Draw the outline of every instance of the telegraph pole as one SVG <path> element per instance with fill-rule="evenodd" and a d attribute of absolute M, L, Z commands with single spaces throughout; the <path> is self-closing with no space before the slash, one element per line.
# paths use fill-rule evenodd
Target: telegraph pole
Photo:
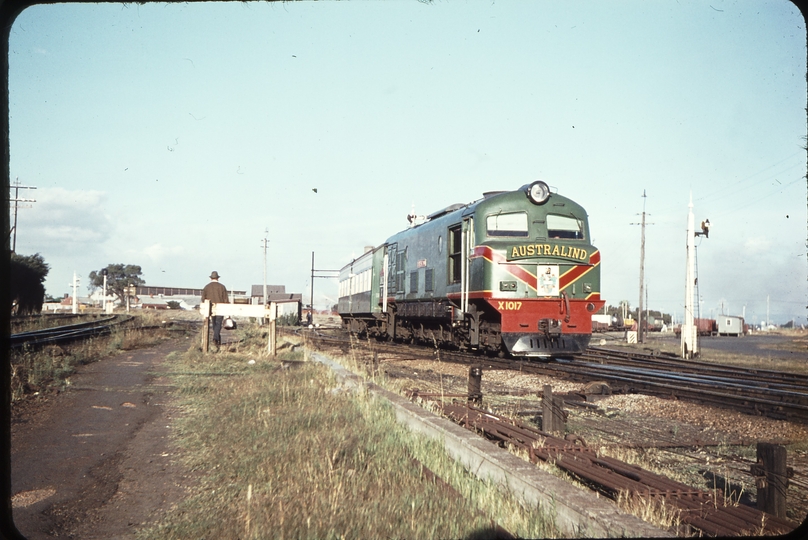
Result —
<path fill-rule="evenodd" d="M 266 236 L 268 233 L 268 229 L 265 229 L 265 236 L 263 240 L 264 267 L 263 270 L 263 305 L 267 305 L 267 246 L 268 240 Z"/>
<path fill-rule="evenodd" d="M 327 278 L 331 279 L 339 277 L 339 270 L 321 270 L 315 269 L 315 252 L 312 252 L 311 273 L 311 285 L 310 310 L 312 322 L 313 325 L 313 313 L 314 309 L 313 305 L 314 291 L 314 278 Z"/>
<path fill-rule="evenodd" d="M 313 309 L 314 286 L 314 278 L 315 270 L 314 266 L 315 262 L 315 253 L 313 250 L 312 254 L 311 269 L 311 280 L 310 303 L 310 314 L 309 316 L 310 320 L 310 324 L 313 324 L 314 319 L 313 318 L 313 313 L 314 307 Z"/>
<path fill-rule="evenodd" d="M 72 285 L 73 292 L 72 305 L 72 314 L 78 314 L 78 289 L 80 281 L 74 270 Z"/>
<path fill-rule="evenodd" d="M 646 191 L 644 190 L 642 195 L 643 199 L 643 208 L 641 224 L 641 246 L 640 259 L 639 290 L 639 296 L 638 319 L 639 328 L 638 343 L 645 343 L 645 339 L 647 331 L 647 316 L 644 328 L 643 323 L 644 295 L 644 270 L 645 248 L 645 238 L 646 216 L 645 208 L 646 202 Z"/>
<path fill-rule="evenodd" d="M 109 269 L 105 268 L 101 270 L 101 274 L 103 277 L 103 307 L 104 313 L 106 313 L 107 307 L 107 286 L 108 270 Z"/>
<path fill-rule="evenodd" d="M 9 200 L 14 203 L 13 216 L 13 225 L 11 230 L 12 236 L 12 243 L 11 252 L 14 253 L 16 249 L 17 214 L 20 202 L 37 202 L 33 199 L 19 199 L 19 189 L 37 189 L 33 186 L 24 186 L 19 183 L 19 178 L 17 177 L 14 184 L 11 185 L 15 190 L 14 198 Z M 30 208 L 30 205 L 23 206 L 23 208 L 27 207 Z"/>

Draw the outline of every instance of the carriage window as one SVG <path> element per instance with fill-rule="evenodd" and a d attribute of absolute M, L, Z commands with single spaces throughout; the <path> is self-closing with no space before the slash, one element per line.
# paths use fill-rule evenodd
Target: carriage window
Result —
<path fill-rule="evenodd" d="M 546 217 L 546 221 L 549 238 L 570 239 L 584 239 L 583 221 L 574 217 L 549 214 Z"/>
<path fill-rule="evenodd" d="M 486 218 L 487 234 L 490 237 L 528 237 L 528 220 L 526 212 L 513 213 L 490 215 Z"/>

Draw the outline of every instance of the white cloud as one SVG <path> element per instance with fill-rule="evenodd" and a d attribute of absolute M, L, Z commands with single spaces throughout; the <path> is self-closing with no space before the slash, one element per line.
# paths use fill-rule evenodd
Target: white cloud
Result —
<path fill-rule="evenodd" d="M 748 255 L 759 255 L 767 252 L 772 248 L 772 243 L 770 238 L 762 236 L 750 237 L 745 240 L 743 246 L 744 252 Z"/>
<path fill-rule="evenodd" d="M 106 212 L 107 194 L 101 191 L 69 190 L 61 188 L 44 188 L 32 193 L 24 198 L 34 198 L 36 202 L 30 203 L 30 208 L 19 208 L 18 213 L 17 238 L 19 252 L 47 252 L 54 254 L 73 252 L 101 244 L 109 238 L 114 228 L 114 222 Z"/>
<path fill-rule="evenodd" d="M 154 261 L 159 261 L 167 257 L 185 254 L 185 248 L 182 246 L 165 246 L 160 243 L 157 243 L 135 252 L 136 253 L 142 254 Z"/>

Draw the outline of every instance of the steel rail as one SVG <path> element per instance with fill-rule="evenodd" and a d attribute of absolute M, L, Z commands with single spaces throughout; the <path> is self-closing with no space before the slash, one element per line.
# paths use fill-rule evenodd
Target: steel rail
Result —
<path fill-rule="evenodd" d="M 605 380 L 609 382 L 627 384 L 630 390 L 653 394 L 700 401 L 723 407 L 740 408 L 752 414 L 766 414 L 773 417 L 808 422 L 808 394 L 789 395 L 790 398 L 800 398 L 793 401 L 771 399 L 778 397 L 778 393 L 758 391 L 736 387 L 741 393 L 732 393 L 728 387 L 718 387 L 714 384 L 703 383 L 694 378 L 689 383 L 690 387 L 675 383 L 677 378 L 664 373 L 650 377 L 642 377 L 642 374 L 632 375 L 617 373 L 613 370 L 594 369 L 577 364 L 556 365 L 552 370 L 566 373 L 570 378 L 589 380 Z"/>
<path fill-rule="evenodd" d="M 765 398 L 779 397 L 781 401 L 788 403 L 808 404 L 808 388 L 801 392 L 769 386 L 762 386 L 751 380 L 745 379 L 722 378 L 707 376 L 692 376 L 695 374 L 682 375 L 674 372 L 660 371 L 644 368 L 630 368 L 625 366 L 597 365 L 596 372 L 615 373 L 623 375 L 633 375 L 650 381 L 657 380 L 674 383 L 678 381 L 687 383 L 692 386 L 698 386 L 708 388 L 719 388 L 730 391 L 739 390 L 746 393 L 754 392 Z M 580 366 L 581 364 L 569 362 L 565 365 Z"/>
<path fill-rule="evenodd" d="M 15 349 L 26 347 L 36 347 L 51 344 L 68 342 L 111 333 L 112 327 L 131 321 L 134 317 L 114 315 L 109 317 L 46 329 L 24 332 L 11 335 L 9 342 L 10 348 Z"/>
<path fill-rule="evenodd" d="M 790 392 L 804 396 L 808 393 L 808 383 L 797 385 L 798 381 L 781 382 L 777 380 L 766 379 L 754 374 L 738 374 L 728 371 L 723 372 L 720 375 L 708 372 L 702 373 L 694 371 L 677 369 L 673 370 L 665 370 L 653 366 L 639 365 L 628 362 L 623 362 L 604 364 L 586 362 L 582 359 L 576 359 L 575 361 L 597 366 L 603 369 L 611 369 L 615 371 L 629 371 L 633 373 L 656 374 L 666 373 L 669 378 L 679 378 L 684 381 L 708 382 L 708 381 L 729 386 L 734 385 L 742 385 L 772 391 L 781 391 L 785 396 Z"/>
<path fill-rule="evenodd" d="M 686 369 L 680 369 L 680 361 L 666 360 L 659 361 L 661 357 L 593 348 L 582 356 L 570 361 L 539 362 L 510 359 L 502 359 L 459 352 L 358 339 L 340 341 L 336 338 L 325 338 L 309 335 L 312 339 L 338 343 L 342 347 L 362 347 L 375 352 L 389 351 L 400 353 L 405 350 L 420 358 L 480 365 L 487 369 L 499 369 L 518 370 L 526 373 L 549 374 L 580 381 L 600 380 L 624 386 L 624 390 L 703 403 L 722 408 L 728 408 L 756 415 L 764 414 L 771 417 L 808 423 L 808 386 L 802 391 L 798 384 L 807 377 L 768 370 L 755 370 L 690 361 L 684 362 Z M 792 381 L 795 387 L 788 389 L 783 380 Z M 700 368 L 708 372 L 701 377 Z M 660 369 L 654 369 L 652 365 L 660 365 Z M 681 372 L 692 371 L 688 376 Z"/>
<path fill-rule="evenodd" d="M 56 332 L 64 330 L 82 328 L 110 322 L 118 318 L 117 314 L 112 316 L 66 325 L 62 325 L 54 327 L 23 332 L 13 334 L 12 337 L 19 337 L 44 335 L 54 331 Z"/>
<path fill-rule="evenodd" d="M 766 380 L 770 382 L 784 382 L 802 387 L 808 388 L 808 375 L 761 368 L 754 368 L 683 359 L 667 355 L 653 355 L 595 347 L 591 347 L 577 358 L 594 362 L 601 362 L 607 359 L 610 364 L 637 365 L 649 364 L 667 366 L 677 371 L 703 374 L 707 373 L 728 374 L 733 377 L 743 375 L 762 381 Z"/>
<path fill-rule="evenodd" d="M 774 383 L 748 378 L 718 376 L 706 374 L 684 373 L 676 371 L 665 371 L 653 368 L 623 365 L 582 363 L 586 365 L 593 365 L 602 370 L 623 373 L 628 372 L 653 377 L 663 377 L 670 380 L 679 380 L 684 382 L 700 384 L 717 384 L 729 387 L 743 387 L 747 390 L 751 387 L 755 389 L 762 389 L 772 393 L 778 393 L 785 396 L 792 395 L 805 397 L 808 387 L 802 387 L 794 385 L 786 385 L 779 383 Z M 559 364 L 576 365 L 582 365 L 577 361 L 572 362 L 560 360 Z"/>

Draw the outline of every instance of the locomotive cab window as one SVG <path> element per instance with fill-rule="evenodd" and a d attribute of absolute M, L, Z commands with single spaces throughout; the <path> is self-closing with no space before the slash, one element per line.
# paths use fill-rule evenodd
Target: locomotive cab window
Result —
<path fill-rule="evenodd" d="M 487 236 L 491 237 L 527 237 L 529 233 L 528 224 L 528 218 L 526 212 L 520 212 L 516 213 L 512 213 L 489 215 L 486 219 Z"/>
<path fill-rule="evenodd" d="M 570 216 L 564 216 L 560 215 L 548 214 L 546 217 L 546 222 L 549 238 L 566 239 L 584 239 L 584 225 L 583 220 Z"/>
<path fill-rule="evenodd" d="M 459 225 L 449 229 L 447 246 L 448 262 L 448 283 L 459 283 L 461 280 L 461 271 L 462 233 L 461 226 Z"/>

